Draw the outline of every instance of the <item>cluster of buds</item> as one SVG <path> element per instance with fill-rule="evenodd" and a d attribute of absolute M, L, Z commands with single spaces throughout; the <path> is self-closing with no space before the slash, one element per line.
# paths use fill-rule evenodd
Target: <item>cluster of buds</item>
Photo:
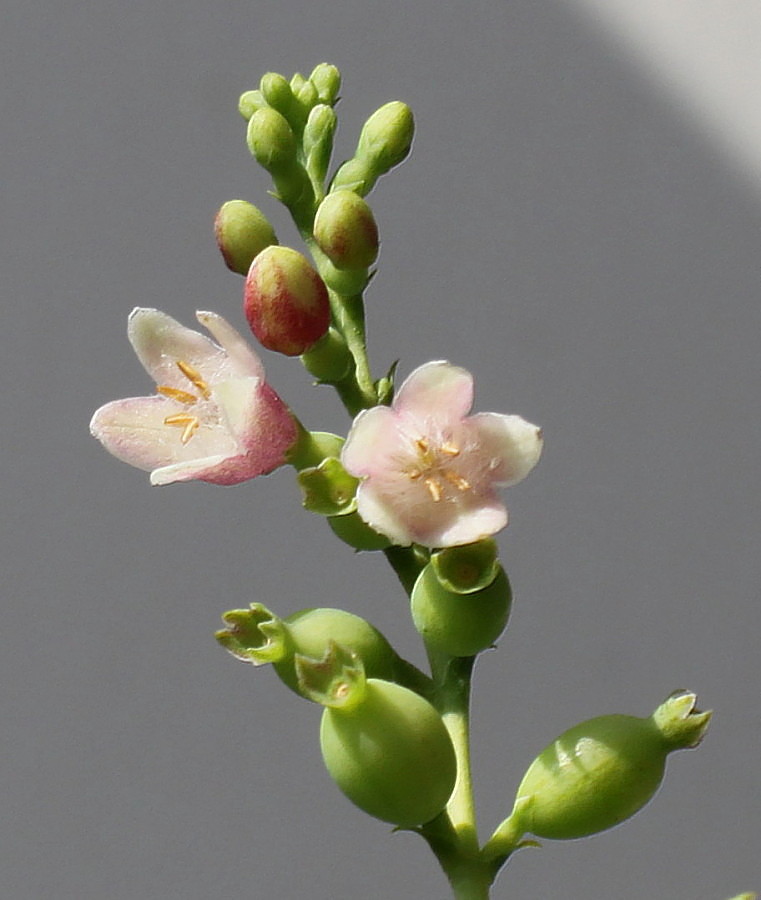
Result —
<path fill-rule="evenodd" d="M 430 677 L 400 656 L 380 631 L 353 613 L 330 607 L 304 609 L 281 619 L 260 602 L 227 612 L 216 640 L 237 659 L 258 666 L 269 663 L 289 690 L 323 706 L 319 743 L 327 770 L 342 792 L 362 811 L 393 825 L 418 831 L 427 839 L 460 896 L 476 896 L 460 889 L 469 873 L 488 886 L 502 863 L 531 836 L 560 839 L 588 836 L 620 823 L 641 808 L 659 787 L 668 753 L 700 742 L 711 714 L 696 712 L 693 693 L 674 694 L 647 719 L 618 715 L 597 717 L 568 730 L 536 757 L 521 782 L 512 811 L 482 849 L 475 840 L 467 742 L 467 692 L 473 661 L 501 638 L 511 611 L 513 593 L 493 537 L 509 523 L 500 489 L 522 482 L 540 460 L 543 431 L 518 415 L 473 411 L 474 385 L 471 373 L 442 359 L 420 365 L 396 388 L 394 364 L 383 378 L 372 380 L 365 345 L 363 295 L 379 253 L 379 229 L 366 197 L 378 180 L 408 155 L 415 127 L 409 106 L 397 100 L 384 105 L 365 121 L 353 156 L 329 176 L 340 76 L 336 67 L 320 63 L 309 76 L 269 73 L 239 101 L 251 154 L 272 177 L 275 196 L 287 207 L 311 257 L 279 243 L 273 226 L 259 208 L 240 198 L 223 204 L 214 222 L 217 243 L 227 268 L 244 277 L 243 310 L 253 336 L 266 349 L 300 360 L 319 383 L 333 384 L 353 420 L 346 436 L 307 430 L 267 382 L 260 358 L 224 318 L 206 311 L 196 315 L 211 337 L 187 328 L 157 309 L 136 309 L 129 318 L 128 337 L 140 361 L 156 383 L 156 395 L 107 403 L 94 415 L 90 430 L 116 457 L 150 472 L 153 485 L 194 479 L 228 486 L 293 465 L 306 509 L 326 518 L 336 536 L 358 551 L 385 551 L 409 597 L 411 616 L 432 664 Z"/>

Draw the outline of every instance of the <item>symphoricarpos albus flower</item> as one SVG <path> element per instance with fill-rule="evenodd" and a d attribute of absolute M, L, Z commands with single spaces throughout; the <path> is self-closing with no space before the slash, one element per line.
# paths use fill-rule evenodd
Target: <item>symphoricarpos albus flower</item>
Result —
<path fill-rule="evenodd" d="M 470 543 L 499 532 L 507 523 L 507 511 L 497 493 L 497 488 L 514 484 L 524 478 L 538 461 L 542 446 L 541 430 L 518 416 L 489 413 L 469 414 L 473 398 L 472 374 L 443 360 L 420 365 L 403 383 L 391 407 L 379 406 L 361 412 L 355 419 L 342 452 L 342 463 L 350 474 L 363 479 L 357 493 L 357 510 L 364 521 L 400 546 L 415 542 L 428 547 L 446 547 Z"/>
<path fill-rule="evenodd" d="M 196 479 L 223 485 L 235 484 L 274 470 L 285 462 L 285 454 L 297 438 L 296 424 L 287 407 L 265 380 L 262 362 L 245 341 L 221 316 L 211 312 L 197 312 L 197 317 L 218 343 L 186 327 L 164 313 L 154 309 L 136 308 L 129 317 L 128 337 L 141 363 L 157 383 L 156 396 L 123 399 L 106 404 L 95 413 L 89 429 L 115 457 L 139 468 L 151 471 L 151 484 L 159 485 Z"/>

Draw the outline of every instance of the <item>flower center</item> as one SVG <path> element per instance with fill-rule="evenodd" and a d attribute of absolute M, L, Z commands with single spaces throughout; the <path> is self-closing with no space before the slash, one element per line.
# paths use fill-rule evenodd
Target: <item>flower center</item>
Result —
<path fill-rule="evenodd" d="M 208 400 L 211 396 L 211 390 L 199 371 L 193 366 L 182 360 L 177 360 L 176 364 L 181 373 L 198 392 L 199 396 L 191 392 L 165 385 L 158 385 L 156 389 L 158 393 L 189 407 L 197 403 L 201 400 Z M 163 424 L 183 429 L 179 440 L 183 445 L 188 443 L 200 426 L 201 422 L 200 417 L 189 412 L 182 412 L 166 416 Z"/>
<path fill-rule="evenodd" d="M 452 463 L 461 453 L 460 448 L 450 440 L 432 444 L 428 439 L 420 437 L 413 442 L 417 457 L 404 472 L 411 481 L 422 481 L 434 502 L 440 502 L 449 484 L 462 493 L 472 488 L 470 482 L 454 470 Z"/>

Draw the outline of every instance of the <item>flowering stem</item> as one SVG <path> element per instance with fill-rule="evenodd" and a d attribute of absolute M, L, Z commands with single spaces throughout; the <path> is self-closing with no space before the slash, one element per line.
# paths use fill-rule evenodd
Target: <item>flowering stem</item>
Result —
<path fill-rule="evenodd" d="M 495 875 L 494 867 L 483 858 L 479 850 L 470 762 L 469 729 L 469 706 L 471 679 L 475 657 L 457 658 L 442 654 L 429 647 L 428 652 L 435 689 L 433 701 L 440 713 L 452 740 L 457 759 L 458 773 L 454 791 L 442 816 L 421 830 L 437 857 L 450 882 L 456 900 L 488 900 L 490 886 Z"/>

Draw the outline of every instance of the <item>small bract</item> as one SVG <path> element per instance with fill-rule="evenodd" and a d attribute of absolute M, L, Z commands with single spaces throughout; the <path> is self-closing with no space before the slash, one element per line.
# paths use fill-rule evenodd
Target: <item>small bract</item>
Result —
<path fill-rule="evenodd" d="M 541 430 L 520 417 L 487 412 L 468 416 L 473 402 L 473 377 L 468 371 L 444 361 L 432 361 L 417 368 L 402 385 L 391 407 L 378 406 L 357 415 L 342 451 L 342 463 L 349 473 L 363 480 L 357 492 L 357 510 L 364 521 L 398 545 L 416 543 L 429 547 L 445 547 L 467 544 L 495 534 L 508 523 L 507 511 L 496 490 L 521 481 L 538 462 L 542 446 Z"/>
<path fill-rule="evenodd" d="M 297 437 L 295 421 L 275 391 L 266 383 L 262 363 L 244 339 L 220 316 L 211 312 L 198 312 L 196 316 L 218 342 L 186 327 L 157 309 L 137 308 L 129 316 L 128 337 L 141 363 L 157 383 L 157 395 L 119 400 L 103 405 L 92 418 L 90 432 L 117 458 L 141 469 L 151 471 L 151 484 L 159 485 L 196 479 L 229 486 L 269 472 L 285 463 L 285 454 Z"/>

